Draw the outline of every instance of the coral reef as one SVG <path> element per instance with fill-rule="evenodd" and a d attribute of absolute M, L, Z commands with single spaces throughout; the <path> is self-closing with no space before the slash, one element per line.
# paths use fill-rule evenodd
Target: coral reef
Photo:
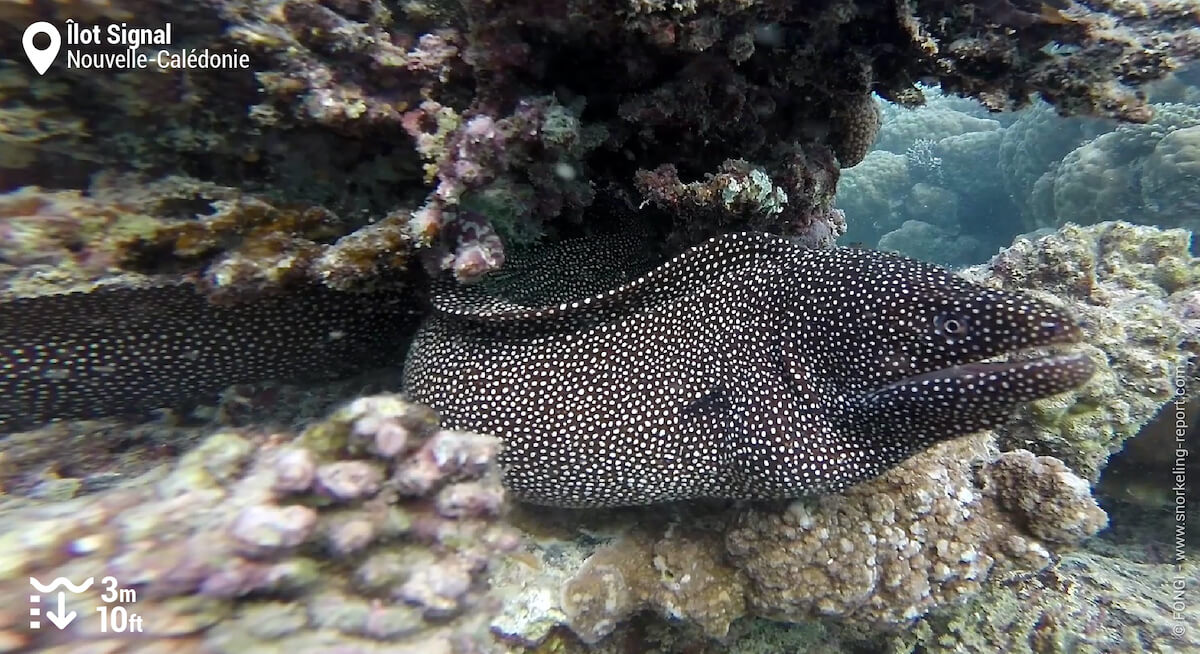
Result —
<path fill-rule="evenodd" d="M 266 432 L 293 432 L 321 419 L 349 400 L 365 394 L 381 393 L 394 389 L 394 373 L 385 367 L 333 380 L 300 379 L 289 382 L 272 380 L 229 386 L 218 394 L 193 396 L 172 406 L 155 407 L 145 422 L 137 422 L 127 415 L 85 420 L 59 419 L 28 430 L 4 434 L 0 439 L 0 488 L 6 495 L 63 500 L 104 490 L 173 460 L 215 431 L 248 428 Z"/>
<path fill-rule="evenodd" d="M 996 224 L 1012 223 L 1013 201 L 999 176 L 994 173 L 997 151 L 1004 136 L 1012 127 L 996 119 L 981 116 L 983 105 L 944 95 L 934 89 L 924 89 L 928 104 L 915 110 L 886 105 L 879 141 L 859 166 L 843 171 L 835 204 L 845 212 L 848 226 L 845 242 L 863 244 L 950 266 L 967 265 L 981 261 L 989 252 L 1010 242 L 1013 234 L 995 229 Z"/>
<path fill-rule="evenodd" d="M 0 146 L 3 152 L 0 156 L 0 168 L 7 177 L 18 178 L 7 183 L 48 183 L 52 179 L 70 178 L 71 160 L 93 156 L 85 147 L 86 131 L 82 117 L 72 114 L 63 101 L 69 91 L 62 82 L 42 79 L 31 80 L 24 68 L 10 63 L 0 73 Z M 32 174 L 20 181 L 21 173 L 32 169 L 39 172 L 36 180 Z M 42 171 L 55 171 L 56 174 L 46 175 Z"/>
<path fill-rule="evenodd" d="M 182 274 L 202 275 L 203 287 L 215 296 L 250 298 L 312 284 L 343 291 L 367 289 L 387 272 L 404 277 L 412 247 L 402 218 L 390 216 L 351 233 L 342 218 L 319 206 L 276 205 L 263 198 L 228 187 L 178 175 L 148 181 L 129 175 L 97 174 L 85 193 L 24 187 L 0 196 L 0 294 L 22 297 L 91 288 L 97 281 L 107 286 L 147 283 L 144 273 L 172 281 Z"/>
<path fill-rule="evenodd" d="M 1089 227 L 1068 226 L 1038 240 L 1020 239 L 985 266 L 968 270 L 968 277 L 1003 288 L 1024 288 L 1036 296 L 1068 302 L 1090 333 L 1085 346 L 1094 359 L 1108 362 L 1089 383 L 1071 393 L 1037 402 L 1015 424 L 998 429 L 1000 445 L 1006 448 L 1023 448 L 1060 458 L 1081 476 L 1095 483 L 1110 454 L 1138 432 L 1173 394 L 1176 374 L 1194 381 L 1200 347 L 1200 318 L 1194 309 L 1196 288 L 1200 281 L 1200 261 L 1189 252 L 1191 235 L 1182 230 L 1165 230 L 1122 223 L 1104 223 Z"/>
<path fill-rule="evenodd" d="M 1021 112 L 1014 123 L 1004 130 L 998 149 L 998 165 L 1005 185 L 1021 212 L 1026 229 L 1033 229 L 1036 221 L 1031 203 L 1035 183 L 1073 149 L 1108 129 L 1107 125 L 1098 121 L 1085 119 L 1065 120 L 1057 115 L 1053 107 L 1040 102 Z"/>
<path fill-rule="evenodd" d="M 1019 653 L 1110 651 L 1176 652 L 1200 649 L 1200 639 L 1196 636 L 1200 621 L 1194 612 L 1181 612 L 1177 620 L 1170 611 L 1173 579 L 1196 577 L 1195 563 L 1186 563 L 1180 570 L 1168 565 L 1141 564 L 1089 552 L 1072 552 L 1038 575 L 1019 577 L 990 587 L 961 611 L 920 619 L 907 633 L 894 637 L 883 651 L 906 652 L 917 650 L 938 654 L 956 652 L 982 653 L 999 651 Z"/>
<path fill-rule="evenodd" d="M 94 608 L 102 604 L 102 583 L 71 601 L 82 617 L 62 631 L 30 631 L 26 610 L 0 611 L 0 642 L 11 648 L 108 648 L 170 640 L 172 647 L 218 652 L 368 650 L 388 644 L 389 651 L 462 653 L 482 651 L 488 642 L 489 591 L 486 578 L 498 555 L 518 545 L 518 536 L 501 522 L 506 505 L 493 462 L 497 443 L 488 437 L 438 430 L 434 414 L 391 395 L 359 398 L 294 438 L 284 434 L 220 432 L 208 438 L 172 465 L 127 481 L 112 490 L 53 505 L 8 501 L 3 508 L 6 528 L 0 553 L 0 591 L 5 597 L 28 596 L 28 577 L 110 575 L 139 594 L 128 610 L 143 616 L 145 632 L 134 637 L 101 632 Z"/>
<path fill-rule="evenodd" d="M 1023 452 L 996 453 L 990 437 L 983 434 L 939 445 L 872 481 L 841 494 L 796 501 L 784 508 L 749 508 L 700 517 L 698 526 L 687 526 L 698 516 L 678 516 L 667 526 L 640 525 L 597 550 L 561 586 L 560 608 L 568 625 L 589 643 L 609 634 L 638 610 L 649 609 L 668 619 L 682 619 L 712 637 L 724 637 L 732 620 L 750 614 L 793 622 L 833 618 L 852 622 L 861 630 L 886 632 L 936 608 L 945 609 L 982 591 L 988 581 L 1044 569 L 1053 562 L 1053 551 L 1091 536 L 1106 524 L 1106 517 L 1092 499 L 1087 484 L 1056 460 Z"/>
<path fill-rule="evenodd" d="M 791 620 L 817 616 L 833 616 L 881 626 L 901 624 L 936 607 L 978 592 L 987 579 L 1015 571 L 1040 570 L 1052 561 L 1047 546 L 1077 543 L 1106 525 L 1106 517 L 1092 500 L 1086 484 L 1056 462 L 1034 466 L 1020 460 L 1022 453 L 1006 453 L 988 462 L 987 439 L 975 437 L 940 447 L 915 465 L 880 479 L 881 486 L 863 485 L 841 496 L 795 503 L 782 513 L 748 511 L 728 536 L 730 553 L 751 579 L 749 599 L 756 612 L 773 618 Z M 1028 529 L 1057 513 L 1081 520 L 1072 533 L 1066 529 L 1043 536 Z M 978 480 L 973 475 L 973 466 L 982 465 Z"/>
<path fill-rule="evenodd" d="M 908 170 L 907 161 L 903 154 L 876 149 L 868 153 L 862 162 L 852 169 L 842 172 L 835 204 L 846 214 L 847 226 L 846 241 L 875 244 L 880 236 L 899 227 L 908 215 L 901 208 L 913 183 Z"/>
<path fill-rule="evenodd" d="M 826 150 L 815 161 L 798 152 L 785 163 L 786 187 L 775 186 L 772 176 L 742 160 L 728 160 L 722 163 L 715 174 L 707 174 L 703 182 L 682 183 L 675 167 L 669 164 L 650 171 L 639 171 L 635 177 L 635 186 L 655 206 L 679 217 L 667 241 L 667 249 L 676 251 L 723 233 L 748 228 L 760 231 L 780 231 L 811 247 L 829 247 L 846 229 L 843 211 L 832 207 L 838 172 Z"/>
<path fill-rule="evenodd" d="M 654 608 L 669 618 L 685 618 L 697 625 L 710 637 L 723 638 L 733 620 L 746 614 L 746 598 L 741 589 L 745 583 L 743 574 L 725 563 L 721 554 L 723 547 L 718 533 L 695 530 L 685 534 L 680 526 L 679 531 L 657 540 L 644 533 L 636 533 L 625 537 L 615 546 L 601 549 L 591 555 L 563 586 L 560 601 L 567 622 L 575 634 L 587 643 L 594 643 L 613 632 L 620 621 L 643 609 Z"/>
<path fill-rule="evenodd" d="M 173 22 L 178 46 L 252 54 L 251 69 L 117 73 L 99 77 L 59 68 L 47 79 L 7 71 L 3 104 L 12 186 L 36 182 L 53 190 L 82 187 L 88 177 L 102 171 L 135 172 L 147 180 L 181 174 L 239 191 L 286 211 L 338 217 L 323 225 L 244 214 L 246 234 L 261 234 L 268 222 L 279 241 L 248 252 L 238 239 L 219 240 L 201 274 L 241 291 L 272 285 L 279 270 L 322 256 L 306 243 L 353 235 L 356 252 L 382 229 L 374 225 L 386 217 L 392 233 L 379 239 L 379 248 L 415 243 L 425 264 L 469 281 L 503 264 L 504 247 L 589 228 L 583 214 L 598 188 L 617 187 L 665 210 L 651 218 L 675 230 L 672 242 L 685 244 L 729 228 L 766 228 L 823 245 L 842 232 L 841 215 L 831 207 L 839 170 L 860 163 L 881 122 L 872 92 L 909 106 L 923 102 L 927 81 L 998 110 L 1021 106 L 1037 93 L 1064 113 L 1096 114 L 1143 122 L 1151 117 L 1137 87 L 1174 71 L 1196 54 L 1199 38 L 1180 4 L 1160 0 L 1141 13 L 1109 0 L 1029 11 L 1008 2 L 952 3 L 936 0 L 908 3 L 836 0 L 794 6 L 772 2 L 629 3 L 598 0 L 548 10 L 539 3 L 388 4 L 265 0 L 227 0 L 189 9 L 147 0 L 114 0 L 15 8 L 0 18 L 0 31 L 12 45 L 31 18 Z M 884 136 L 881 146 L 906 150 L 916 129 L 924 139 L 991 130 L 1003 124 L 942 100 L 945 129 L 916 125 Z M 373 249 L 375 260 L 326 277 L 354 284 L 406 264 Z M 167 264 L 194 254 L 165 238 L 155 253 Z M 0 55 L 19 61 L 14 45 Z"/>
<path fill-rule="evenodd" d="M 511 260 L 512 246 L 626 227 L 600 200 L 648 209 L 635 215 L 676 250 L 719 232 L 753 227 L 824 247 L 840 235 L 965 265 L 1010 239 L 1009 216 L 1021 212 L 1021 231 L 1120 217 L 1196 228 L 1196 70 L 1182 67 L 1200 48 L 1194 3 L 1177 0 L 950 1 L 600 0 L 569 2 L 350 2 L 342 0 L 56 0 L 4 3 L 0 15 L 0 294 L 5 330 L 27 330 L 4 351 L 41 343 L 35 377 L 22 359 L 3 363 L 4 402 L 35 388 L 62 389 L 64 369 L 38 329 L 78 325 L 116 296 L 130 300 L 104 315 L 151 321 L 182 301 L 193 318 L 232 310 L 253 335 L 206 334 L 199 379 L 176 374 L 198 355 L 177 338 L 197 321 L 158 325 L 172 358 L 103 357 L 89 379 L 153 404 L 161 391 L 190 393 L 249 378 L 341 363 L 345 335 L 366 332 L 370 354 L 395 341 L 427 269 L 471 281 Z M 567 623 L 603 648 L 616 624 L 636 611 L 674 618 L 707 640 L 742 615 L 841 617 L 880 629 L 917 620 L 923 649 L 1109 646 L 1087 626 L 1158 640 L 1163 625 L 1136 602 L 1105 614 L 1080 602 L 1053 611 L 1071 582 L 1098 594 L 1094 560 L 1052 558 L 1101 524 L 1084 486 L 1166 397 L 1167 381 L 1198 348 L 1195 264 L 1182 234 L 1104 225 L 1019 244 L 972 275 L 1005 288 L 1042 288 L 1083 314 L 1101 374 L 1080 392 L 1039 403 L 1009 430 L 952 443 L 851 494 L 778 506 L 660 516 L 604 547 L 541 544 L 533 561 L 496 560 L 517 543 L 500 521 L 506 507 L 491 464 L 494 440 L 435 429 L 428 414 L 393 397 L 366 398 L 297 438 L 256 427 L 219 433 L 162 471 L 143 470 L 187 447 L 191 432 L 163 435 L 160 457 L 111 465 L 139 476 L 114 480 L 97 461 L 36 480 L 0 472 L 33 499 L 2 498 L 6 529 L 0 537 L 0 594 L 17 600 L 0 610 L 0 648 L 42 649 L 190 647 L 207 651 L 376 650 L 439 654 L 479 650 L 487 627 L 556 648 Z M 59 66 L 35 78 L 18 47 L 26 24 L 67 19 L 175 25 L 178 47 L 251 54 L 246 70 L 86 71 Z M 27 576 L 85 575 L 100 569 L 138 587 L 151 641 L 121 642 L 91 632 L 83 619 L 62 635 L 26 630 Z M 1009 617 L 1006 631 L 990 631 L 959 607 L 980 592 L 1001 611 L 1030 596 L 1046 618 Z M 275 388 L 230 390 L 223 412 L 271 402 Z M 527 595 L 502 598 L 483 583 L 495 566 Z M 347 306 L 368 312 L 349 332 L 322 321 Z M 1024 106 L 1036 96 L 1048 104 L 1016 120 L 986 112 Z M 917 496 L 888 509 L 879 494 L 900 488 Z M 50 441 L 4 465 L 47 460 Z M 91 411 L 93 384 L 65 397 Z M 106 421 L 95 438 L 140 434 Z M 1054 112 L 1140 123 L 1056 119 Z M 875 542 L 838 512 L 863 517 Z M 83 438 L 62 449 L 62 458 L 87 452 Z M 172 293 L 193 281 L 210 296 Z M 1062 517 L 1049 526 L 1032 519 L 1031 511 Z M 830 620 L 810 629 L 844 637 Z M 63 418 L 58 395 L 42 411 Z M 77 607 L 92 616 L 94 593 Z M 1117 591 L 1142 592 L 1130 578 Z"/>
<path fill-rule="evenodd" d="M 1089 551 L 1069 552 L 1037 575 L 1019 575 L 989 583 L 977 597 L 955 609 L 928 615 L 893 633 L 870 633 L 829 622 L 782 623 L 757 620 L 734 625 L 731 643 L 709 648 L 689 643 L 682 647 L 660 646 L 663 652 L 735 652 L 739 654 L 818 654 L 826 652 L 874 652 L 908 654 L 915 652 L 984 654 L 999 651 L 1018 653 L 1131 651 L 1161 653 L 1189 651 L 1200 646 L 1194 634 L 1197 623 L 1195 612 L 1184 612 L 1177 619 L 1171 612 L 1175 580 L 1194 578 L 1197 572 L 1191 562 L 1178 569 L 1172 565 L 1131 561 L 1123 556 Z"/>
<path fill-rule="evenodd" d="M 882 118 L 881 112 L 872 96 L 864 95 L 838 108 L 831 116 L 830 135 L 830 144 L 837 157 L 839 165 L 842 169 L 853 167 L 862 161 L 873 145 L 880 129 Z"/>
<path fill-rule="evenodd" d="M 1200 231 L 1200 194 L 1197 190 L 1200 186 L 1200 124 L 1170 132 L 1156 144 L 1153 152 L 1144 160 L 1140 187 L 1144 211 L 1141 220 L 1182 226 L 1194 232 Z"/>
<path fill-rule="evenodd" d="M 957 225 L 946 227 L 915 220 L 907 220 L 896 229 L 880 237 L 877 246 L 881 250 L 893 251 L 924 260 L 952 265 L 977 259 L 983 247 L 973 236 L 957 234 Z"/>
<path fill-rule="evenodd" d="M 1033 191 L 1036 226 L 1055 226 L 1070 222 L 1090 224 L 1116 218 L 1193 229 L 1199 226 L 1191 209 L 1195 207 L 1196 163 L 1193 159 L 1194 151 L 1188 144 L 1200 123 L 1200 106 L 1154 104 L 1155 119 L 1144 125 L 1124 125 L 1084 143 L 1064 156 L 1053 169 L 1042 175 Z"/>
<path fill-rule="evenodd" d="M 943 103 L 931 103 L 916 110 L 893 106 L 885 113 L 878 140 L 875 145 L 876 149 L 903 154 L 919 141 L 937 142 L 944 138 L 970 133 L 999 130 L 1002 124 L 995 119 L 981 117 L 947 106 Z M 941 93 L 929 89 L 928 94 Z"/>
<path fill-rule="evenodd" d="M 429 100 L 404 116 L 405 123 L 438 181 L 427 203 L 412 215 L 411 230 L 425 245 L 433 246 L 440 267 L 452 270 L 457 278 L 469 281 L 498 268 L 504 263 L 503 242 L 513 245 L 526 245 L 542 236 L 545 221 L 557 217 L 579 221 L 581 212 L 593 202 L 593 189 L 583 178 L 585 156 L 608 136 L 602 127 L 583 127 L 579 118 L 585 104 L 581 98 L 573 108 L 564 107 L 551 96 L 521 99 L 511 115 L 496 119 L 482 114 L 462 120 L 449 109 Z"/>

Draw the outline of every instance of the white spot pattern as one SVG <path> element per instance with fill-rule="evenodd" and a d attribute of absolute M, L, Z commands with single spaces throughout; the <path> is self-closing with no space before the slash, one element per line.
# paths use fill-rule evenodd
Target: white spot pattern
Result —
<path fill-rule="evenodd" d="M 1063 355 L 1018 362 L 977 362 L 1029 347 L 1077 341 L 1081 333 L 1070 318 L 1050 306 L 1019 296 L 974 285 L 938 267 L 884 253 L 852 249 L 806 250 L 772 234 L 744 233 L 716 237 L 620 287 L 543 306 L 528 306 L 469 287 L 447 287 L 435 297 L 435 312 L 418 335 L 406 363 L 405 389 L 440 412 L 447 426 L 496 434 L 506 442 L 501 458 L 508 487 L 526 501 L 563 506 L 603 506 L 643 504 L 700 497 L 763 499 L 839 489 L 877 474 L 931 443 L 1002 423 L 1018 403 L 1073 388 L 1092 374 L 1088 359 Z"/>
<path fill-rule="evenodd" d="M 386 361 L 413 311 L 385 294 L 357 295 L 315 287 L 229 306 L 213 304 L 188 283 L 134 288 L 103 288 L 90 292 L 12 299 L 0 303 L 0 430 L 22 428 L 55 418 L 95 417 L 164 406 L 235 384 L 275 378 L 330 377 Z"/>

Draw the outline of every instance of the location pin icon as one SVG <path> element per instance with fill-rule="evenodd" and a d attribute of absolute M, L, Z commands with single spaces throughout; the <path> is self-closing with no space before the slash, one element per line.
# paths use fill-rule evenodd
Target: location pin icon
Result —
<path fill-rule="evenodd" d="M 59 51 L 61 44 L 61 36 L 56 27 L 47 21 L 39 21 L 28 26 L 23 35 L 22 44 L 27 57 L 39 75 L 43 75 L 54 61 Z M 34 43 L 34 37 L 44 33 L 49 39 L 49 45 L 43 49 L 38 49 Z"/>

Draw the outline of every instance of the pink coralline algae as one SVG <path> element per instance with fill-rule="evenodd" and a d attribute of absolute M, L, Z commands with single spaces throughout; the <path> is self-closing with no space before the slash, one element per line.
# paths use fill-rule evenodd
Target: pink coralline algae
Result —
<path fill-rule="evenodd" d="M 413 213 L 409 229 L 427 246 L 441 267 L 452 270 L 460 280 L 471 280 L 500 267 L 505 260 L 501 234 L 511 243 L 529 243 L 544 234 L 546 220 L 557 217 L 580 219 L 583 210 L 591 204 L 594 194 L 590 185 L 579 177 L 585 156 L 606 138 L 603 128 L 584 128 L 578 116 L 584 106 L 566 107 L 550 96 L 520 100 L 511 115 L 498 119 L 482 114 L 463 119 L 443 105 L 428 101 L 405 116 L 404 125 L 416 141 L 437 183 L 425 205 Z"/>

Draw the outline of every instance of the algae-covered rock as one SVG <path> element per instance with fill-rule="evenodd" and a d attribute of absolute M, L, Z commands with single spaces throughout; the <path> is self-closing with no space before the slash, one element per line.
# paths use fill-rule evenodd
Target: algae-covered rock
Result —
<path fill-rule="evenodd" d="M 1012 466 L 1004 456 L 996 458 L 989 435 L 962 438 L 936 447 L 872 481 L 853 488 L 843 495 L 796 501 L 785 510 L 751 510 L 742 515 L 727 539 L 733 562 L 749 576 L 748 604 L 758 615 L 792 621 L 831 616 L 885 629 L 979 593 L 989 579 L 1016 572 L 1041 570 L 1052 561 L 1051 547 L 1076 544 L 1105 526 L 1104 513 L 1097 507 L 1084 482 L 1070 473 L 1046 475 L 1032 468 Z M 1027 517 L 1008 508 L 1013 504 L 1008 488 L 1030 486 L 1034 505 L 1056 497 L 1071 498 L 1070 505 L 1092 516 L 1072 534 L 1055 534 L 1052 541 L 1030 530 Z M 988 480 L 999 474 L 1021 476 L 1002 484 Z M 977 479 L 976 466 L 984 472 Z"/>
<path fill-rule="evenodd" d="M 1094 482 L 1111 454 L 1149 422 L 1161 406 L 1173 396 L 1176 378 L 1191 379 L 1195 376 L 1195 355 L 1200 349 L 1200 318 L 1188 309 L 1193 291 L 1200 282 L 1200 261 L 1189 252 L 1191 235 L 1182 230 L 1167 230 L 1111 222 L 1088 227 L 1068 226 L 1037 240 L 1021 239 L 986 265 L 967 271 L 970 278 L 1008 289 L 1023 289 L 1038 297 L 1065 303 L 1079 317 L 1087 335 L 1083 347 L 1098 364 L 1097 373 L 1081 389 L 1033 403 L 1015 423 L 997 430 L 1000 445 L 1007 449 L 1025 449 L 1059 458 L 1084 478 Z"/>
<path fill-rule="evenodd" d="M 1191 562 L 1177 570 L 1173 565 L 1140 563 L 1121 558 L 1086 552 L 1069 553 L 1040 574 L 1013 578 L 987 587 L 983 593 L 960 609 L 919 619 L 914 625 L 881 644 L 880 651 L 899 653 L 920 651 L 932 654 L 1011 652 L 1015 654 L 1057 654 L 1124 651 L 1152 653 L 1185 652 L 1200 649 L 1200 617 L 1193 611 L 1176 612 L 1171 608 L 1179 579 L 1194 579 L 1198 571 Z"/>

